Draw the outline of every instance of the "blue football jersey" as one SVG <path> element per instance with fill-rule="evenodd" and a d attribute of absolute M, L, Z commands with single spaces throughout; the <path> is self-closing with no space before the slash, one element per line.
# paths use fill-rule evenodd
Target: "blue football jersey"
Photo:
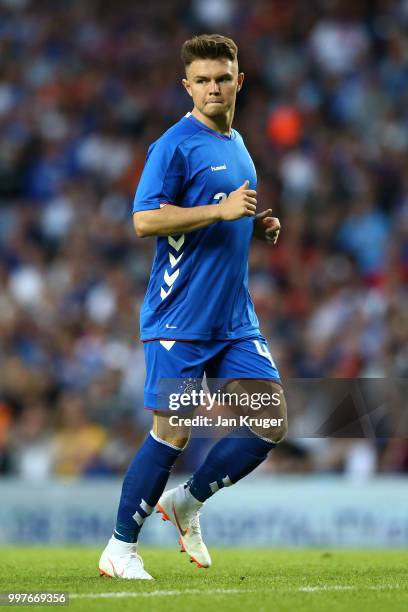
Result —
<path fill-rule="evenodd" d="M 141 340 L 155 339 L 204 340 L 209 339 L 228 340 L 259 334 L 259 325 L 248 289 L 248 252 L 253 231 L 254 217 L 245 217 L 234 221 L 221 221 L 190 233 L 157 238 L 157 245 L 150 280 L 141 312 Z M 135 195 L 133 212 L 157 209 L 167 204 L 190 207 L 219 203 L 248 179 L 250 189 L 256 189 L 257 178 L 254 165 L 239 133 L 233 129 L 228 137 L 208 128 L 189 113 L 149 147 L 146 163 Z"/>

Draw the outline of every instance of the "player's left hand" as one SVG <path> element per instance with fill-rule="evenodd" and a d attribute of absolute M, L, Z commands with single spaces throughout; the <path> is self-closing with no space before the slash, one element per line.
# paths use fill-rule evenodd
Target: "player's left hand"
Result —
<path fill-rule="evenodd" d="M 272 212 L 272 209 L 268 209 L 260 213 L 255 216 L 254 229 L 254 235 L 258 238 L 265 240 L 274 244 L 275 245 L 278 239 L 281 227 L 279 219 L 271 216 Z"/>

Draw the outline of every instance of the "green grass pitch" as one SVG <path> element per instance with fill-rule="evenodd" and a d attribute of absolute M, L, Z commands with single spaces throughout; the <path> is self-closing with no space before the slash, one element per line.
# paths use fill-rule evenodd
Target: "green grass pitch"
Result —
<path fill-rule="evenodd" d="M 207 571 L 189 563 L 186 555 L 173 550 L 149 549 L 141 547 L 146 569 L 156 578 L 150 582 L 128 581 L 98 577 L 97 562 L 101 550 L 86 548 L 14 548 L 2 549 L 1 592 L 15 591 L 20 592 L 63 591 L 70 593 L 70 606 L 57 609 L 93 611 L 118 610 L 125 612 L 129 610 L 170 612 L 177 611 L 224 612 L 247 609 L 251 612 L 287 611 L 318 612 L 342 611 L 355 612 L 377 611 L 396 612 L 408 610 L 408 551 L 273 550 L 212 549 L 213 567 Z M 42 610 L 51 609 L 43 606 L 30 606 Z"/>

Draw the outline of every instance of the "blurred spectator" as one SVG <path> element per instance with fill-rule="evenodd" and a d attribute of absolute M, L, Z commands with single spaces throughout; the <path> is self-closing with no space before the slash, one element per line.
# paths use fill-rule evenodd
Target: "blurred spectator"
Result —
<path fill-rule="evenodd" d="M 135 454 L 137 448 L 144 437 L 136 428 L 133 420 L 130 415 L 122 414 L 123 416 L 117 417 L 115 426 L 110 431 L 110 439 L 105 446 L 101 454 L 102 463 L 108 472 L 114 475 L 124 473 L 128 467 Z"/>
<path fill-rule="evenodd" d="M 70 1 L 0 0 L 0 361 L 0 393 L 8 409 L 0 413 L 0 472 L 15 470 L 30 477 L 45 475 L 49 470 L 72 475 L 119 472 L 135 439 L 149 426 L 149 416 L 143 409 L 144 352 L 138 340 L 137 320 L 151 266 L 154 240 L 136 240 L 130 218 L 131 203 L 149 144 L 190 109 L 190 100 L 181 87 L 182 65 L 177 60 L 182 42 L 196 32 L 218 30 L 235 38 L 240 48 L 239 62 L 247 78 L 237 103 L 235 127 L 242 132 L 258 172 L 259 209 L 272 207 L 284 227 L 277 248 L 254 243 L 250 258 L 250 289 L 266 335 L 283 377 L 407 376 L 408 368 L 408 183 L 406 167 L 408 144 L 408 13 L 406 0 L 373 3 L 325 2 L 306 3 L 265 0 L 248 3 L 241 0 L 158 0 L 153 3 L 74 0 Z M 288 465 L 303 457 L 305 469 L 322 469 L 303 448 L 288 450 Z M 59 420 L 54 467 L 45 457 L 53 424 Z M 135 430 L 123 431 L 130 410 Z M 353 459 L 343 459 L 342 465 L 356 465 L 357 447 Z M 123 442 L 124 450 L 116 462 L 112 457 Z"/>
<path fill-rule="evenodd" d="M 383 275 L 386 264 L 386 254 L 387 240 L 389 236 L 388 220 L 384 214 L 374 208 L 369 194 L 361 193 L 348 214 L 340 224 L 337 236 L 338 243 L 340 248 L 354 256 L 358 264 L 362 277 L 368 280 Z"/>
<path fill-rule="evenodd" d="M 86 414 L 85 406 L 81 397 L 72 393 L 67 393 L 61 397 L 58 408 L 59 425 L 54 439 L 53 460 L 55 474 L 59 476 L 76 476 L 85 475 L 89 470 L 96 471 L 98 465 L 100 453 L 107 439 L 107 435 L 105 431 L 100 425 L 90 422 Z"/>
<path fill-rule="evenodd" d="M 26 406 L 20 415 L 13 433 L 12 449 L 13 473 L 21 477 L 30 481 L 39 480 L 49 478 L 52 474 L 52 438 L 53 436 L 52 425 L 49 421 L 49 415 L 42 404 L 32 404 Z"/>

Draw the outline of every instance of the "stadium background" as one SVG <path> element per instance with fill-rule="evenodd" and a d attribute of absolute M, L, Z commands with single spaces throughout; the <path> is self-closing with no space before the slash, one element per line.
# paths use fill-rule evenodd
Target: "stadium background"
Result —
<path fill-rule="evenodd" d="M 272 207 L 284 227 L 277 248 L 253 243 L 250 259 L 250 288 L 260 320 L 283 378 L 407 377 L 408 370 L 408 319 L 407 296 L 408 262 L 408 1 L 399 0 L 362 1 L 214 0 L 133 2 L 104 0 L 0 0 L 0 471 L 5 499 L 13 499 L 12 477 L 45 492 L 54 477 L 87 483 L 118 481 L 149 425 L 142 401 L 144 374 L 143 349 L 138 337 L 138 315 L 149 273 L 155 240 L 135 238 L 129 211 L 148 145 L 190 108 L 190 101 L 181 87 L 180 45 L 191 34 L 216 31 L 234 37 L 240 48 L 240 65 L 247 78 L 239 96 L 234 126 L 241 131 L 258 170 L 260 209 Z M 388 492 L 407 490 L 408 444 L 404 439 L 358 440 L 302 440 L 290 438 L 257 473 L 253 486 L 263 477 L 305 475 L 379 483 L 379 475 L 401 477 Z M 207 441 L 197 440 L 178 462 L 176 474 L 190 473 L 205 452 Z M 25 506 L 21 496 L 10 509 Z"/>

